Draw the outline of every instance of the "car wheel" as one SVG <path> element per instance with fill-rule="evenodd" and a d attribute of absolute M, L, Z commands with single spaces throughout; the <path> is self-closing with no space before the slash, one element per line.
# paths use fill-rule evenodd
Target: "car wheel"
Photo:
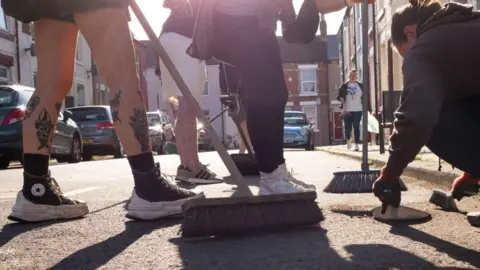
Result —
<path fill-rule="evenodd" d="M 7 169 L 9 166 L 11 161 L 11 157 L 10 159 L 9 155 L 3 154 L 4 155 L 0 156 L 0 169 Z"/>
<path fill-rule="evenodd" d="M 82 156 L 82 160 L 85 161 L 91 161 L 93 157 L 93 155 L 88 153 L 83 153 Z"/>
<path fill-rule="evenodd" d="M 124 154 L 125 155 L 123 146 L 120 142 L 119 145 L 116 150 L 114 156 L 115 159 L 119 159 L 124 158 Z"/>
<path fill-rule="evenodd" d="M 69 163 L 77 163 L 81 161 L 82 157 L 82 153 L 81 144 L 79 136 L 75 135 L 72 141 L 71 152 L 70 156 L 67 161 Z"/>

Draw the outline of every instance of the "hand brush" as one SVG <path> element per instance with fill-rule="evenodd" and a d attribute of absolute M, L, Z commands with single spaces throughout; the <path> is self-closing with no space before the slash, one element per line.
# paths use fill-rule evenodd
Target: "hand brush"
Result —
<path fill-rule="evenodd" d="M 164 49 L 144 15 L 134 0 L 130 1 L 130 6 L 149 38 L 154 50 L 158 55 L 175 81 L 184 97 L 201 122 L 206 124 L 206 128 L 213 144 L 218 153 L 236 182 L 238 187 L 237 192 L 243 197 L 206 199 L 198 200 L 191 200 L 182 207 L 185 218 L 181 228 L 182 235 L 191 237 L 210 236 L 233 233 L 248 232 L 254 232 L 272 229 L 282 229 L 300 226 L 305 226 L 317 224 L 324 219 L 320 209 L 315 201 L 317 192 L 299 193 L 282 195 L 260 196 L 254 197 L 238 169 L 217 135 L 206 118 L 201 108 Z"/>

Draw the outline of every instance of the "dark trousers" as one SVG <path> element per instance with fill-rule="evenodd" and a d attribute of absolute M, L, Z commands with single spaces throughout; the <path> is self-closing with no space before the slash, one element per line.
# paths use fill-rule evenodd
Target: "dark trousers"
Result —
<path fill-rule="evenodd" d="M 352 129 L 353 126 L 355 143 L 360 143 L 360 122 L 362 117 L 362 113 L 363 112 L 360 111 L 356 112 L 350 112 L 350 114 L 344 117 L 345 134 L 345 138 L 347 141 L 350 140 Z"/>
<path fill-rule="evenodd" d="M 476 178 L 480 178 L 480 145 L 478 141 L 480 137 L 480 97 L 471 99 L 458 101 L 453 103 L 444 104 L 440 113 L 439 121 L 436 125 L 433 131 L 429 142 L 427 143 L 427 147 L 444 161 L 461 170 L 470 174 Z"/>
<path fill-rule="evenodd" d="M 247 126 L 253 147 L 261 172 L 269 173 L 285 162 L 283 154 L 284 112 L 288 97 L 288 91 L 285 83 L 282 62 L 277 38 L 274 31 L 259 29 L 257 20 L 253 17 L 244 17 L 230 16 L 219 13 L 215 14 L 215 31 L 214 50 L 216 59 L 233 65 L 240 82 L 241 94 L 246 106 Z"/>

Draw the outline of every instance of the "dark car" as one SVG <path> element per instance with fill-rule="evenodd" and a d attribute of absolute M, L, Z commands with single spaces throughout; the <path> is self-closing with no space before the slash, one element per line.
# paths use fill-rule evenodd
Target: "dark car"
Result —
<path fill-rule="evenodd" d="M 92 160 L 93 155 L 101 156 L 112 155 L 116 158 L 124 158 L 124 149 L 114 128 L 110 107 L 108 106 L 83 106 L 77 107 L 69 108 L 73 115 L 72 117 L 79 127 L 83 138 L 83 153 L 82 157 L 84 161 L 88 161 Z"/>
<path fill-rule="evenodd" d="M 23 148 L 22 141 L 22 120 L 24 116 L 26 106 L 33 93 L 34 89 L 29 87 L 16 85 L 10 85 L 6 86 L 0 86 L 0 169 L 4 169 L 8 167 L 11 161 L 22 161 Z M 71 112 L 67 111 L 60 111 L 59 116 L 52 143 L 51 156 L 61 162 L 75 163 L 81 161 L 82 147 L 82 139 L 80 131 L 75 123 L 71 118 Z"/>
<path fill-rule="evenodd" d="M 314 143 L 315 131 L 313 122 L 309 122 L 307 118 L 305 113 L 298 111 L 286 111 L 284 115 L 284 148 L 304 148 L 307 150 L 314 150 Z"/>

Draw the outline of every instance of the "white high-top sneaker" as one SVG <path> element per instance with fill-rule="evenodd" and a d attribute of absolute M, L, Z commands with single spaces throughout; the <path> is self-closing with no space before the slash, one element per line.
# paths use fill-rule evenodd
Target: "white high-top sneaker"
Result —
<path fill-rule="evenodd" d="M 286 169 L 286 166 L 284 167 L 279 166 L 276 170 L 271 173 L 264 173 L 260 172 L 261 176 L 260 183 L 260 188 L 259 195 L 269 195 L 278 194 L 295 193 L 312 191 L 312 190 L 304 187 L 291 181 L 291 176 Z M 301 183 L 306 184 L 300 181 Z"/>
<path fill-rule="evenodd" d="M 359 146 L 356 142 L 355 145 L 355 149 L 353 150 L 358 151 L 359 151 Z"/>

